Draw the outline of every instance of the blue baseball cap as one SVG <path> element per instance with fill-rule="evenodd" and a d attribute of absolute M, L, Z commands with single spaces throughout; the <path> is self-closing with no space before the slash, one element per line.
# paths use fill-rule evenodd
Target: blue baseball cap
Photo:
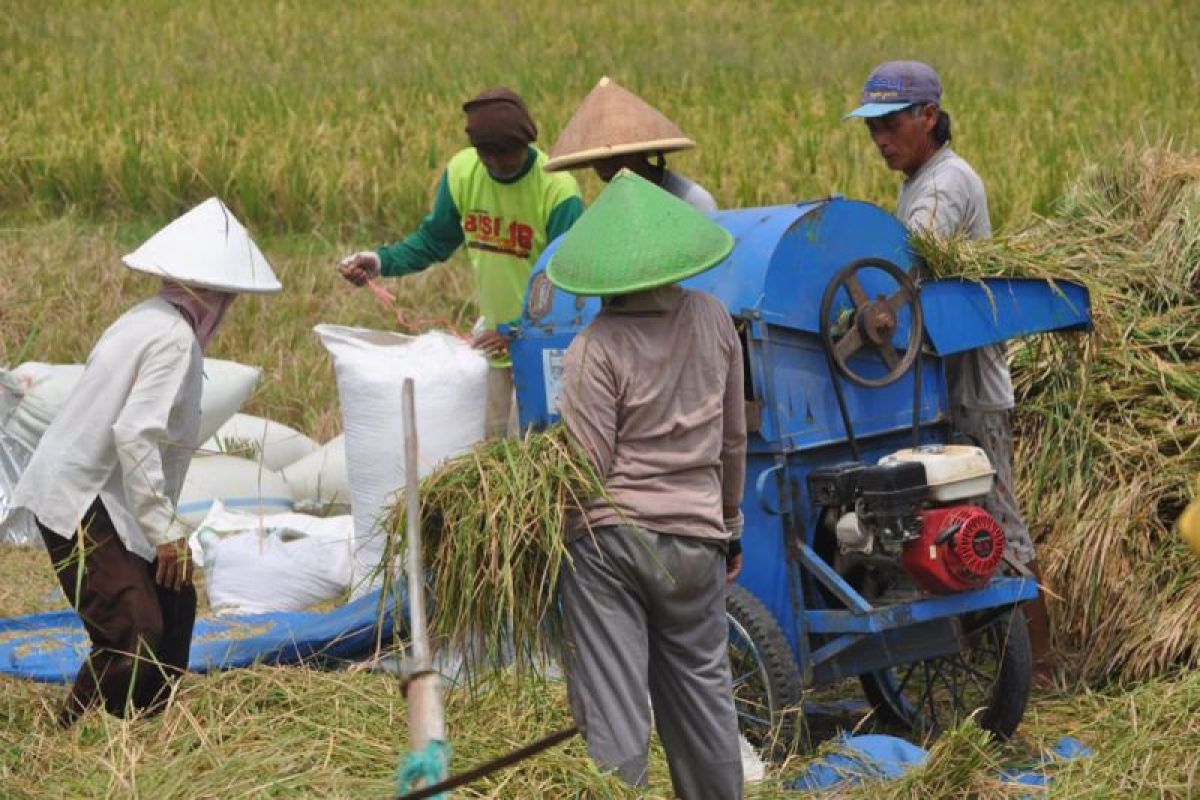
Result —
<path fill-rule="evenodd" d="M 873 70 L 864 85 L 859 107 L 843 116 L 843 120 L 856 117 L 867 118 L 884 116 L 916 104 L 940 103 L 942 90 L 939 76 L 930 66 L 918 61 L 891 61 L 880 65 Z"/>

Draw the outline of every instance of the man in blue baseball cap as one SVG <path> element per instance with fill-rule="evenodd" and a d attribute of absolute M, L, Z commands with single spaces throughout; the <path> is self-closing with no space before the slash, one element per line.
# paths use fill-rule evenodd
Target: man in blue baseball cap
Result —
<path fill-rule="evenodd" d="M 949 147 L 951 128 L 950 115 L 941 107 L 942 85 L 936 70 L 918 61 L 889 61 L 873 69 L 863 88 L 859 106 L 842 118 L 863 118 L 874 143 L 890 169 L 905 173 L 898 200 L 897 216 L 912 230 L 927 230 L 943 238 L 987 239 L 992 234 L 984 184 L 972 167 Z M 1004 343 L 996 343 L 945 359 L 951 420 L 957 430 L 976 441 L 986 451 L 996 472 L 996 484 L 984 505 L 1005 529 L 1007 550 L 1034 573 L 1038 572 L 1032 541 L 1016 497 L 1013 477 L 1011 416 L 1015 401 Z M 1035 658 L 1035 673 L 1039 679 L 1048 678 L 1053 668 L 1048 619 L 1042 595 L 1025 607 Z"/>
<path fill-rule="evenodd" d="M 881 65 L 872 72 L 864 86 L 860 106 L 842 118 L 861 118 L 865 120 L 873 140 L 891 169 L 903 172 L 911 178 L 950 140 L 950 117 L 940 106 L 942 93 L 941 82 L 936 72 L 926 64 L 914 61 L 891 61 Z M 966 163 L 951 153 L 976 180 L 984 206 L 983 216 L 986 223 L 986 198 L 983 194 L 982 183 Z"/>

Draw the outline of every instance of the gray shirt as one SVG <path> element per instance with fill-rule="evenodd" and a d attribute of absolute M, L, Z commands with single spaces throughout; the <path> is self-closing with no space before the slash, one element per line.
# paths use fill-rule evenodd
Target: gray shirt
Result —
<path fill-rule="evenodd" d="M 670 286 L 613 299 L 572 342 L 565 355 L 559 402 L 562 419 L 605 483 L 612 504 L 597 499 L 584 510 L 592 526 L 632 524 L 661 533 L 720 540 L 728 539 L 722 507 L 733 508 L 741 504 L 745 475 L 746 433 L 741 346 L 729 312 L 712 295 Z"/>
<path fill-rule="evenodd" d="M 927 229 L 946 239 L 961 235 L 968 239 L 982 239 L 992 236 L 986 195 L 982 181 L 972 167 L 948 146 L 944 146 L 911 177 L 905 180 L 900 190 L 897 215 L 911 229 Z M 949 399 L 952 405 L 982 411 L 1008 410 L 1014 407 L 1014 398 L 1005 345 L 998 343 L 946 358 L 946 367 Z"/>
<path fill-rule="evenodd" d="M 671 194 L 683 200 L 699 210 L 710 213 L 719 210 L 712 195 L 703 187 L 686 177 L 669 169 L 665 171 L 662 188 Z"/>

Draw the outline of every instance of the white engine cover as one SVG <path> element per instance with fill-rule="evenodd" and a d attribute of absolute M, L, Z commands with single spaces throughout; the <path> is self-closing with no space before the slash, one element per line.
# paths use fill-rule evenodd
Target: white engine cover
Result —
<path fill-rule="evenodd" d="M 879 464 L 883 465 L 900 462 L 918 462 L 924 464 L 931 500 L 940 503 L 951 503 L 981 498 L 990 493 L 995 473 L 984 450 L 974 446 L 950 445 L 925 445 L 914 449 L 904 449 L 880 459 Z"/>

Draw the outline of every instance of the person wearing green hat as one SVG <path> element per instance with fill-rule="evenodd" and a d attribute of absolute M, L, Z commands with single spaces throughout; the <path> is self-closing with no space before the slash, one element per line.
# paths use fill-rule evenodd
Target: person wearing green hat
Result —
<path fill-rule="evenodd" d="M 548 173 L 543 169 L 547 156 L 532 144 L 537 140 L 538 130 L 522 98 L 511 90 L 502 87 L 486 90 L 463 104 L 469 147 L 454 155 L 440 178 L 433 208 L 416 231 L 401 241 L 345 257 L 338 266 L 343 278 L 360 287 L 377 276 L 396 277 L 417 273 L 437 262 L 444 261 L 463 245 L 474 272 L 482 324 L 475 333 L 472 344 L 491 358 L 485 428 L 488 439 L 508 434 L 513 410 L 513 380 L 507 340 L 496 328 L 519 317 L 529 276 L 544 247 L 572 226 L 584 209 L 577 182 L 570 175 Z"/>
<path fill-rule="evenodd" d="M 740 571 L 741 501 L 745 476 L 746 433 L 741 345 L 730 314 L 715 297 L 678 286 L 677 282 L 715 266 L 732 251 L 733 237 L 698 210 L 627 170 L 616 176 L 565 237 L 547 265 L 548 280 L 566 292 L 603 298 L 603 309 L 567 348 L 558 403 L 563 422 L 605 484 L 605 497 L 592 499 L 567 534 L 571 563 L 560 576 L 566 639 L 564 660 L 571 711 L 598 766 L 637 786 L 646 786 L 651 713 L 645 699 L 649 693 L 676 795 L 685 798 L 741 798 L 743 777 L 727 647 L 725 587 Z"/>

